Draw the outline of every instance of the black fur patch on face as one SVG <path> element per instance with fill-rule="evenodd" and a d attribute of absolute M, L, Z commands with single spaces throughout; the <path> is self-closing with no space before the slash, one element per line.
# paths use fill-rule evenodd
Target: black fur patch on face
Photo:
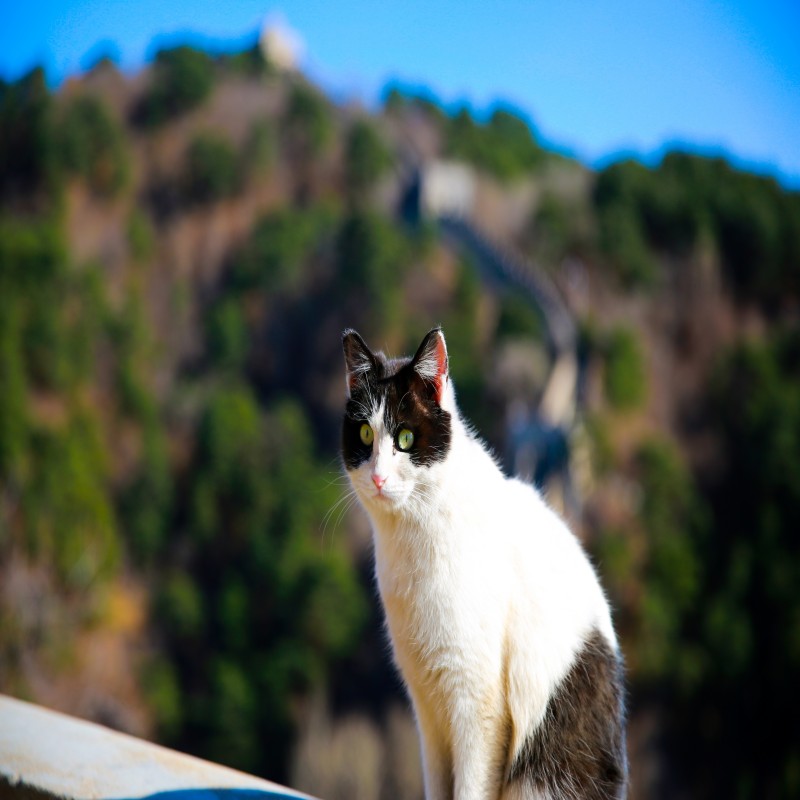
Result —
<path fill-rule="evenodd" d="M 416 466 L 430 466 L 445 459 L 451 443 L 451 414 L 440 407 L 435 398 L 435 387 L 420 377 L 410 361 L 384 383 L 386 402 L 384 421 L 396 442 L 398 433 L 403 429 L 409 429 L 414 435 L 414 442 L 407 454 Z"/>
<path fill-rule="evenodd" d="M 348 340 L 349 334 L 345 334 L 345 352 L 347 360 L 364 366 L 356 377 L 350 379 L 350 397 L 346 405 L 342 429 L 342 456 L 347 469 L 354 470 L 372 456 L 372 445 L 366 445 L 361 441 L 360 428 L 380 406 L 384 406 L 384 423 L 397 445 L 397 436 L 402 429 L 409 429 L 414 435 L 413 446 L 406 452 L 412 463 L 422 468 L 445 460 L 451 444 L 451 414 L 441 408 L 436 399 L 435 388 L 431 382 L 422 378 L 415 369 L 412 359 L 387 360 L 381 353 L 372 354 L 360 338 Z"/>
<path fill-rule="evenodd" d="M 587 640 L 578 655 L 576 661 L 548 703 L 543 722 L 525 743 L 511 770 L 509 782 L 518 780 L 553 797 L 593 800 L 610 800 L 624 797 L 626 792 L 627 768 L 621 663 L 600 633 L 595 631 Z"/>

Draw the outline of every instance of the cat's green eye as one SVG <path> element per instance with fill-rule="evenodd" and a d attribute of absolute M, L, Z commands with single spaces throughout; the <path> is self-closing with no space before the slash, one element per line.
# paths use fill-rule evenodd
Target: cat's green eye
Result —
<path fill-rule="evenodd" d="M 360 436 L 361 440 L 364 445 L 371 446 L 373 442 L 374 438 L 374 433 L 370 425 L 366 423 L 363 423 L 360 429 Z"/>
<path fill-rule="evenodd" d="M 401 429 L 397 436 L 397 443 L 400 450 L 407 451 L 411 448 L 414 442 L 414 436 L 411 430 L 405 429 Z"/>

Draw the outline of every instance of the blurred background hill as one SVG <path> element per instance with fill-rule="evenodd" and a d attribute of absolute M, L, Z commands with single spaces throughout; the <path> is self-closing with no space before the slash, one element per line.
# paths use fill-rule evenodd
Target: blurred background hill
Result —
<path fill-rule="evenodd" d="M 300 72 L 278 42 L 256 40 L 225 54 L 182 44 L 161 49 L 145 69 L 126 75 L 107 56 L 53 90 L 41 68 L 0 84 L 0 689 L 330 798 L 420 798 L 416 732 L 389 660 L 371 575 L 370 534 L 348 495 L 336 452 L 344 385 L 339 333 L 355 326 L 373 346 L 398 354 L 410 351 L 433 324 L 444 325 L 460 406 L 507 465 L 528 471 L 569 518 L 597 563 L 615 610 L 630 679 L 632 786 L 637 797 L 796 797 L 800 791 L 800 732 L 790 713 L 800 655 L 800 197 L 773 178 L 741 171 L 727 160 L 674 149 L 649 166 L 629 158 L 595 170 L 543 143 L 524 114 L 509 105 L 479 109 L 441 104 L 432 93 L 389 84 L 377 109 L 333 99 Z M 535 416 L 554 358 L 547 316 L 522 288 L 534 273 L 554 287 L 574 326 L 575 402 L 553 452 Z M 487 257 L 420 204 L 431 165 L 457 162 L 470 178 L 472 235 L 487 243 Z M 531 446 L 514 450 L 520 419 Z"/>

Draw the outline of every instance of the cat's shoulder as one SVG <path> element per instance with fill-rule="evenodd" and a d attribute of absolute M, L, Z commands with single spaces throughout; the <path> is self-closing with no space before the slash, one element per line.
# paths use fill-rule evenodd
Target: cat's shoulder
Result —
<path fill-rule="evenodd" d="M 544 549 L 554 558 L 559 554 L 564 558 L 585 560 L 585 553 L 578 539 L 566 521 L 550 504 L 540 490 L 530 483 L 518 477 L 504 477 L 502 484 L 502 494 L 499 499 L 504 509 L 509 531 L 526 549 L 533 549 L 541 553 Z"/>
<path fill-rule="evenodd" d="M 539 490 L 530 482 L 518 476 L 511 476 L 503 475 L 501 486 L 507 502 L 528 509 L 529 513 L 539 516 L 550 517 L 554 513 Z"/>

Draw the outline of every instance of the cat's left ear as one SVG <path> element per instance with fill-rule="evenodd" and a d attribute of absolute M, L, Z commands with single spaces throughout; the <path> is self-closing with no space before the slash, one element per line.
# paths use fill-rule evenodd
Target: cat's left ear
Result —
<path fill-rule="evenodd" d="M 437 327 L 429 332 L 423 340 L 411 362 L 411 366 L 415 371 L 431 389 L 435 400 L 441 406 L 449 375 L 448 357 L 445 340 L 441 328 Z"/>
<path fill-rule="evenodd" d="M 348 329 L 343 332 L 342 342 L 346 367 L 346 384 L 349 397 L 360 382 L 364 382 L 368 374 L 376 369 L 377 362 L 375 357 L 360 335 L 352 329 Z"/>

